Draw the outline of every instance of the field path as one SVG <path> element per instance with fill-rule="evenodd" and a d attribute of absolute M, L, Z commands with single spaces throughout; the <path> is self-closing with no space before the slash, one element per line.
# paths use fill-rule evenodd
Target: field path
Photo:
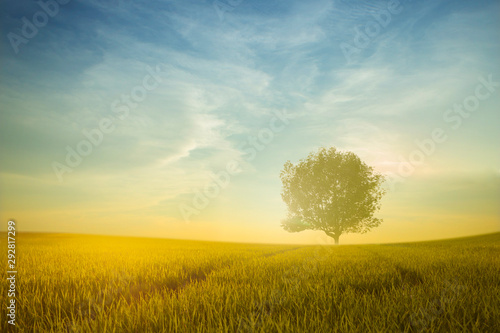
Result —
<path fill-rule="evenodd" d="M 296 247 L 289 249 L 285 249 L 269 253 L 263 255 L 263 257 L 269 257 L 273 256 L 286 252 L 295 250 L 300 248 L 302 247 Z"/>
<path fill-rule="evenodd" d="M 400 275 L 402 280 L 406 283 L 413 285 L 418 285 L 424 283 L 424 279 L 422 275 L 418 272 L 414 270 L 407 268 L 403 267 L 400 263 L 394 261 L 394 259 L 389 258 L 376 251 L 369 249 L 365 247 L 360 247 L 361 249 L 370 253 L 380 259 L 386 262 L 395 267 L 397 271 Z"/>
<path fill-rule="evenodd" d="M 234 266 L 236 264 L 241 262 L 234 262 L 236 263 L 228 264 L 217 269 L 212 269 L 207 271 L 200 274 L 192 274 L 184 281 L 179 285 L 171 287 L 166 288 L 176 293 L 180 292 L 188 286 L 196 282 L 201 282 L 206 281 L 210 274 L 224 270 Z M 268 253 L 261 254 L 261 257 L 267 258 L 271 257 L 287 252 L 296 250 L 302 248 L 299 246 L 297 247 L 284 249 Z"/>

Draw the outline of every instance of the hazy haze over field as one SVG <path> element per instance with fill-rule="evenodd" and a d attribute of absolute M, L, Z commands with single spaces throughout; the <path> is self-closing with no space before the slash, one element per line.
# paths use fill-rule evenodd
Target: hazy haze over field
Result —
<path fill-rule="evenodd" d="M 316 243 L 326 236 L 319 232 L 286 233 L 278 225 L 287 210 L 281 199 L 279 173 L 287 159 L 295 162 L 320 146 L 333 146 L 354 152 L 377 170 L 405 180 L 390 185 L 379 215 L 385 222 L 367 235 L 343 235 L 343 243 L 388 242 L 436 239 L 499 231 L 500 174 L 499 125 L 500 85 L 484 85 L 484 81 L 500 82 L 500 2 L 494 1 L 401 1 L 398 6 L 389 1 L 243 1 L 222 14 L 211 1 L 72 1 L 62 6 L 34 36 L 13 47 L 7 34 L 22 36 L 23 16 L 32 22 L 34 14 L 42 10 L 36 2 L 2 3 L 2 38 L 0 78 L 1 220 L 17 219 L 19 231 L 39 231 L 112 234 L 250 242 Z M 210 175 L 220 173 L 232 159 L 241 164 L 224 189 L 186 223 L 178 208 L 191 206 L 195 194 L 213 181 Z M 67 147 L 74 150 L 86 138 L 82 131 L 91 131 L 113 115 L 114 127 L 75 168 L 66 165 Z M 266 143 L 251 141 L 267 133 L 275 113 L 285 110 L 291 115 Z M 128 104 L 122 98 L 143 87 L 145 78 L 158 68 L 157 77 L 146 81 L 151 88 L 141 102 Z M 390 6 L 393 12 L 363 45 L 356 33 L 372 26 Z M 416 142 L 429 142 L 435 129 L 440 129 L 441 142 L 435 142 L 431 154 L 422 155 Z M 476 111 L 453 111 L 454 104 L 473 103 L 481 84 Z M 425 157 L 404 176 L 410 155 Z M 54 161 L 73 170 L 58 176 L 54 170 Z M 358 49 L 345 59 L 346 45 Z M 117 119 L 127 107 L 130 113 L 122 120 Z"/>

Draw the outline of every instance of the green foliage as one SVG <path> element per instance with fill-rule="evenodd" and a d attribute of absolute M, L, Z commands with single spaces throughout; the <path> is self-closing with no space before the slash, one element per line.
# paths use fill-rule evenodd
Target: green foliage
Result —
<path fill-rule="evenodd" d="M 280 175 L 283 184 L 282 197 L 288 208 L 288 218 L 282 222 L 282 227 L 289 232 L 297 232 L 305 230 L 320 230 L 332 237 L 338 242 L 338 237 L 345 233 L 364 233 L 379 225 L 383 220 L 374 217 L 373 214 L 380 209 L 380 201 L 384 193 L 381 187 L 384 178 L 361 160 L 358 156 L 351 152 L 342 152 L 333 147 L 329 148 L 321 148 L 316 152 L 311 153 L 307 158 L 300 161 L 295 165 L 287 161 Z"/>

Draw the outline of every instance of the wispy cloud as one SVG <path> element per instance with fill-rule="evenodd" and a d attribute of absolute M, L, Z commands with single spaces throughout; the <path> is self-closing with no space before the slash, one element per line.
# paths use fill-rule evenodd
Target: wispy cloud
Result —
<path fill-rule="evenodd" d="M 415 146 L 415 140 L 424 138 L 436 127 L 443 126 L 443 112 L 466 97 L 475 86 L 478 76 L 493 73 L 496 79 L 500 78 L 498 3 L 494 1 L 471 2 L 463 1 L 401 1 L 402 11 L 348 64 L 340 47 L 341 43 L 352 43 L 356 33 L 389 5 L 387 1 L 366 2 L 344 1 L 245 1 L 220 20 L 210 1 L 152 1 L 147 4 L 125 0 L 107 2 L 73 0 L 15 55 L 7 38 L 2 38 L 0 153 L 7 157 L 2 164 L 1 175 L 9 189 L 20 186 L 25 190 L 47 191 L 51 207 L 62 207 L 68 202 L 60 199 L 66 195 L 82 199 L 82 205 L 96 214 L 105 211 L 113 217 L 121 209 L 150 216 L 162 216 L 171 223 L 177 220 L 177 205 L 210 179 L 210 173 L 221 169 L 231 159 L 242 161 L 241 143 L 262 129 L 276 110 L 287 109 L 297 117 L 293 121 L 234 181 L 231 195 L 222 194 L 219 200 L 237 205 L 232 198 L 242 201 L 259 185 L 268 191 L 259 195 L 250 194 L 255 206 L 279 199 L 278 171 L 287 159 L 295 161 L 319 146 L 332 145 L 353 151 L 382 171 L 391 171 Z M 449 170 L 498 170 L 499 160 L 491 155 L 497 131 L 494 127 L 499 103 L 498 95 L 493 95 L 459 132 L 455 132 L 437 154 L 428 159 L 419 176 L 445 173 Z M 112 105 L 142 82 L 148 67 L 162 66 L 161 84 L 123 120 L 66 180 L 59 185 L 51 167 L 52 160 L 65 160 L 66 146 L 73 147 L 83 139 L 82 130 L 95 128 L 102 118 L 113 114 Z M 2 30 L 21 32 L 22 16 L 30 17 L 41 8 L 35 3 L 3 4 L 4 10 L 0 15 Z M 29 203 L 39 207 L 37 196 L 30 196 Z M 265 213 L 248 210 L 258 219 Z M 279 215 L 281 208 L 269 209 L 271 214 Z M 463 155 L 468 153 L 475 157 L 463 162 Z"/>

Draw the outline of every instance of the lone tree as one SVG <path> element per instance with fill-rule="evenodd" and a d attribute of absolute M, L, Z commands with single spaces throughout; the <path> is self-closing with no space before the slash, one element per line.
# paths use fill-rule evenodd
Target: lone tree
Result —
<path fill-rule="evenodd" d="M 321 230 L 334 239 L 338 245 L 340 235 L 347 233 L 364 233 L 379 225 L 383 221 L 372 216 L 380 207 L 380 200 L 385 192 L 381 187 L 384 177 L 376 172 L 352 152 L 342 152 L 331 146 L 331 148 L 321 148 L 316 152 L 311 152 L 306 159 L 302 159 L 295 165 L 288 160 L 285 164 L 280 176 L 283 186 L 281 195 L 288 208 L 288 217 L 281 224 L 286 231 L 293 232 L 299 232 L 305 230 Z"/>

